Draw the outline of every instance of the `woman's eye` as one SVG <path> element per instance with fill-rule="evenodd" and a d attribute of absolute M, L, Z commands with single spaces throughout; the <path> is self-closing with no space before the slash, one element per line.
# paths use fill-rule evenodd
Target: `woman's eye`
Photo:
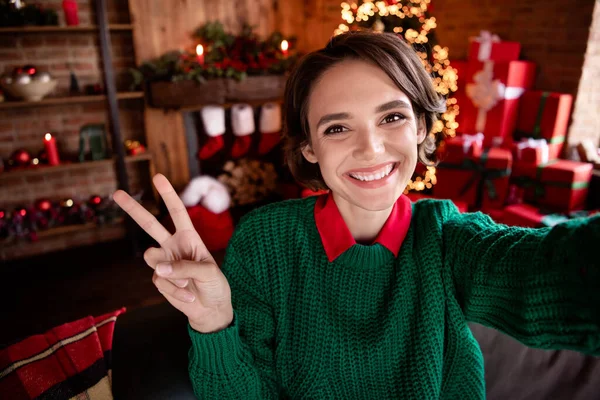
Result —
<path fill-rule="evenodd" d="M 403 115 L 399 113 L 394 113 L 388 115 L 384 118 L 383 123 L 391 123 L 399 121 L 406 119 L 407 118 Z"/>
<path fill-rule="evenodd" d="M 328 127 L 324 132 L 325 135 L 328 135 L 341 133 L 346 131 L 346 128 L 342 126 L 338 125 L 333 125 L 335 126 Z"/>

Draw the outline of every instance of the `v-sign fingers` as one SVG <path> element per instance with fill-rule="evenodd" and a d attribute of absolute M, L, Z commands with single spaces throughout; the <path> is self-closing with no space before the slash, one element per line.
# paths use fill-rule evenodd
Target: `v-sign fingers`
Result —
<path fill-rule="evenodd" d="M 153 182 L 158 192 L 164 201 L 173 222 L 176 230 L 195 230 L 186 208 L 171 184 L 163 174 L 156 174 L 153 178 Z"/>
<path fill-rule="evenodd" d="M 113 195 L 113 200 L 147 233 L 160 244 L 163 243 L 171 237 L 171 235 L 167 229 L 161 225 L 155 217 L 133 198 L 123 190 L 117 190 Z"/>

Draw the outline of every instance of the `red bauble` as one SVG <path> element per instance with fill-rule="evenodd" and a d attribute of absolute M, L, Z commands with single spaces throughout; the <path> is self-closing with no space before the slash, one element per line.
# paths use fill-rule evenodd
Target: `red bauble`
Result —
<path fill-rule="evenodd" d="M 0 209 L 0 220 L 2 220 L 6 218 L 7 216 L 7 214 L 5 210 L 4 209 Z"/>
<path fill-rule="evenodd" d="M 48 211 L 52 208 L 52 204 L 50 200 L 46 199 L 40 199 L 35 202 L 35 207 L 38 211 L 42 211 L 44 212 Z"/>
<path fill-rule="evenodd" d="M 101 204 L 102 203 L 102 199 L 100 196 L 96 195 L 92 195 L 89 200 L 90 205 L 93 207 L 95 207 Z"/>
<path fill-rule="evenodd" d="M 16 149 L 12 154 L 10 158 L 11 161 L 14 166 L 26 166 L 30 164 L 32 159 L 31 155 L 27 150 L 23 149 Z"/>

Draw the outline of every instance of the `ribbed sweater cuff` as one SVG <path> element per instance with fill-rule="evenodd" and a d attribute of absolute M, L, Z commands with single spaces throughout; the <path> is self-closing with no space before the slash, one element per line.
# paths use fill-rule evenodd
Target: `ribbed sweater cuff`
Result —
<path fill-rule="evenodd" d="M 192 343 L 192 350 L 194 353 L 197 367 L 210 371 L 216 374 L 230 374 L 238 369 L 242 361 L 242 344 L 238 330 L 237 319 L 235 315 L 232 324 L 228 327 L 220 331 L 213 333 L 201 333 L 195 330 L 188 324 L 188 330 Z"/>

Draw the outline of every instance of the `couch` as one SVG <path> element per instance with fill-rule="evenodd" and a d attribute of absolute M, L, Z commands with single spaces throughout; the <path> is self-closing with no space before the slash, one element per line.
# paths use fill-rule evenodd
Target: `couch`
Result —
<path fill-rule="evenodd" d="M 185 316 L 165 302 L 157 305 L 131 310 L 119 316 L 115 328 L 112 351 L 113 365 L 113 391 L 115 400 L 141 399 L 195 399 L 187 373 L 187 357 L 191 343 L 187 332 Z M 488 400 L 600 400 L 600 359 L 567 350 L 550 351 L 528 348 L 511 338 L 495 330 L 473 323 L 470 328 L 481 346 L 485 362 L 485 374 Z"/>

